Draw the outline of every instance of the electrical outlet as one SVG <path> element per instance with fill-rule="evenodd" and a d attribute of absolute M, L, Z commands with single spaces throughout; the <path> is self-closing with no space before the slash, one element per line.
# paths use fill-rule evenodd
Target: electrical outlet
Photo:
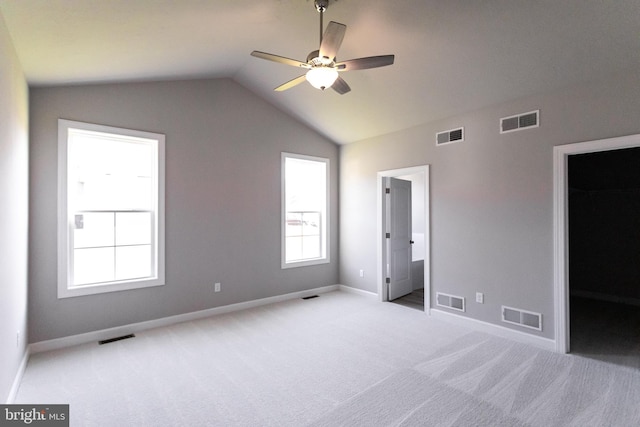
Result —
<path fill-rule="evenodd" d="M 484 303 L 484 297 L 483 293 L 479 292 L 477 292 L 476 295 L 476 302 L 482 304 Z"/>
<path fill-rule="evenodd" d="M 218 282 L 214 284 L 214 292 L 220 292 L 221 290 L 221 283 Z"/>
<path fill-rule="evenodd" d="M 361 278 L 364 277 L 364 270 L 362 269 L 359 270 L 359 275 Z"/>

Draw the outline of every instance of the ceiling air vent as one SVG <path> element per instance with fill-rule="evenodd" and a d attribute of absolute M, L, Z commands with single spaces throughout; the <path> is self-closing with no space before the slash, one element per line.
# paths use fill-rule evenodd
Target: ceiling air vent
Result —
<path fill-rule="evenodd" d="M 542 329 L 542 314 L 523 310 L 505 306 L 502 306 L 502 321 L 508 323 L 541 331 Z"/>
<path fill-rule="evenodd" d="M 517 115 L 503 118 L 500 119 L 500 133 L 506 133 L 530 128 L 539 127 L 539 110 L 534 111 Z"/>
<path fill-rule="evenodd" d="M 455 129 L 437 133 L 436 136 L 436 144 L 437 146 L 455 142 L 464 141 L 464 127 L 459 128 Z"/>
<path fill-rule="evenodd" d="M 465 310 L 465 299 L 462 297 L 436 292 L 436 304 L 439 306 L 448 308 L 464 312 Z"/>

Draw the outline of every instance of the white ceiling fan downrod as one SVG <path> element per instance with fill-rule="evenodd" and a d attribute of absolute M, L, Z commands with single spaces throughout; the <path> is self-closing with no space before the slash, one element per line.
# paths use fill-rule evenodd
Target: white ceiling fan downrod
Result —
<path fill-rule="evenodd" d="M 323 26 L 323 17 L 324 13 L 328 7 L 329 3 L 329 0 L 315 0 L 314 3 L 316 9 L 320 14 L 320 45 L 322 44 L 323 32 L 324 31 Z"/>

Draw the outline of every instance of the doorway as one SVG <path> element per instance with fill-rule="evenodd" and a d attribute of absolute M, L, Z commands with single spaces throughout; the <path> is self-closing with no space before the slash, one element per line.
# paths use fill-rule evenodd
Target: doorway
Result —
<path fill-rule="evenodd" d="M 570 155 L 568 159 L 569 287 L 570 347 L 573 354 L 617 364 L 640 368 L 640 146 L 606 151 Z"/>
<path fill-rule="evenodd" d="M 412 201 L 411 206 L 412 228 L 412 260 L 411 264 L 414 290 L 408 299 L 413 308 L 419 308 L 429 315 L 430 305 L 430 298 L 429 207 L 429 165 L 412 167 L 378 172 L 377 177 L 377 278 L 378 295 L 381 301 L 389 301 L 389 290 L 387 280 L 389 268 L 388 263 L 386 229 L 388 214 L 390 208 L 385 190 L 388 178 L 395 178 L 411 182 Z"/>
<path fill-rule="evenodd" d="M 591 163 L 597 152 L 612 158 L 619 155 L 628 154 L 627 149 L 640 150 L 640 134 L 624 137 L 599 140 L 554 147 L 554 241 L 555 253 L 554 271 L 555 329 L 556 351 L 564 353 L 573 351 L 573 344 L 580 351 L 584 351 L 590 344 L 583 341 L 584 337 L 577 328 L 581 326 L 591 329 L 587 335 L 593 335 L 594 327 L 603 330 L 603 322 L 598 320 L 598 316 L 603 316 L 612 310 L 604 310 L 608 305 L 619 301 L 603 301 L 605 297 L 615 300 L 620 297 L 608 295 L 602 290 L 612 288 L 611 276 L 601 277 L 597 285 L 588 283 L 590 273 L 580 269 L 578 265 L 599 264 L 617 262 L 602 256 L 592 258 L 590 262 L 581 257 L 585 251 L 590 253 L 594 251 L 593 242 L 589 245 L 569 235 L 585 225 L 578 222 L 586 219 L 576 216 L 576 209 L 580 208 L 580 203 L 587 203 L 592 211 L 603 197 L 611 197 L 610 193 L 604 194 L 605 181 L 611 183 L 611 177 L 604 178 L 602 165 L 587 165 L 586 169 L 600 168 L 597 174 L 589 178 L 581 178 L 579 169 L 570 169 L 570 164 L 575 167 L 581 162 Z M 605 222 L 609 224 L 619 222 L 612 210 L 605 214 L 613 217 Z M 603 230 L 592 230 L 582 239 L 589 239 Z M 613 307 L 613 313 L 617 312 L 619 316 L 622 311 L 621 307 Z M 588 319 L 597 321 L 590 328 L 586 323 Z M 615 196 L 625 193 L 624 189 L 617 189 Z M 613 169 L 618 176 L 623 167 Z M 593 180 L 597 184 L 586 184 Z M 636 168 L 631 168 L 634 174 Z"/>

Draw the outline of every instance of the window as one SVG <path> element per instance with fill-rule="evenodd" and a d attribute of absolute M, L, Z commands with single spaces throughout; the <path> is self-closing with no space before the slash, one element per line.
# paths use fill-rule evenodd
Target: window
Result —
<path fill-rule="evenodd" d="M 328 227 L 329 159 L 286 153 L 282 153 L 282 268 L 311 265 L 329 262 L 328 243 Z"/>
<path fill-rule="evenodd" d="M 58 146 L 59 152 L 58 171 L 59 207 L 58 220 L 58 297 L 62 298 L 160 285 L 164 285 L 164 135 L 64 120 L 58 122 Z"/>

